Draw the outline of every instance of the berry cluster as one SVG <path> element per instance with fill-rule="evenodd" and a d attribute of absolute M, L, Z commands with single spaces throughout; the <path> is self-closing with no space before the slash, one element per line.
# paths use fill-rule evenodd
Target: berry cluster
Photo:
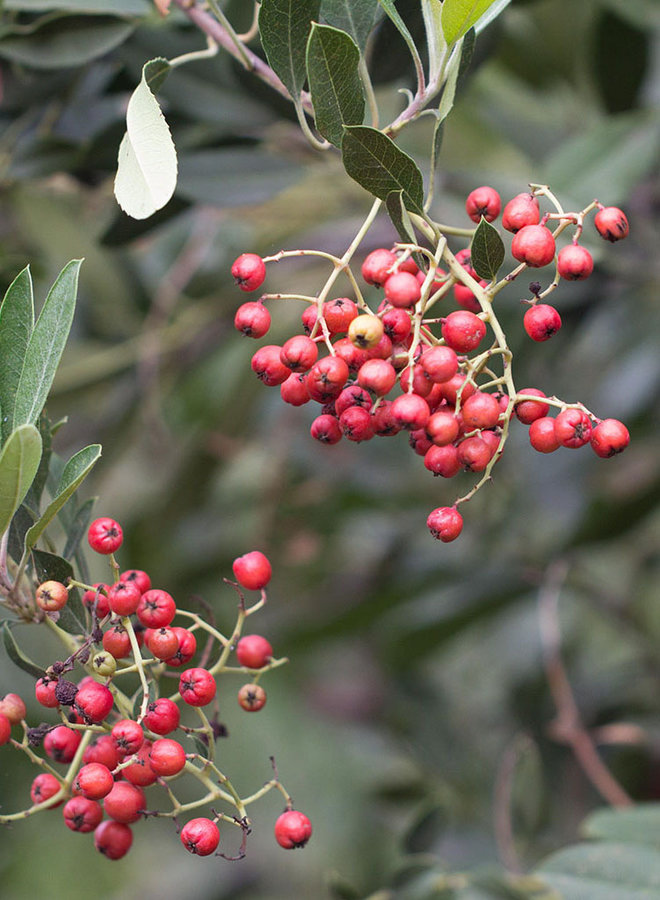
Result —
<path fill-rule="evenodd" d="M 259 634 L 242 634 L 245 620 L 264 606 L 272 568 L 266 556 L 256 549 L 233 561 L 234 581 L 224 580 L 238 592 L 238 616 L 232 633 L 226 637 L 215 626 L 210 608 L 204 617 L 180 607 L 166 590 L 152 587 L 150 575 L 136 568 L 121 572 L 114 555 L 122 543 L 122 528 L 111 518 L 99 518 L 90 525 L 87 538 L 92 549 L 109 558 L 112 574 L 110 584 L 87 585 L 69 578 L 66 584 L 51 579 L 38 585 L 35 597 L 38 616 L 64 642 L 69 654 L 65 660 L 53 662 L 35 682 L 35 696 L 40 706 L 54 711 L 58 722 L 27 726 L 25 702 L 13 692 L 0 699 L 0 742 L 21 749 L 40 770 L 31 787 L 32 806 L 21 812 L 0 816 L 2 824 L 62 805 L 64 824 L 74 832 L 94 832 L 94 846 L 110 860 L 125 856 L 133 841 L 132 826 L 142 818 L 158 816 L 173 818 L 183 846 L 194 855 L 242 859 L 251 825 L 246 808 L 274 787 L 284 796 L 285 810 L 275 823 L 275 840 L 286 849 L 303 846 L 311 835 L 310 819 L 294 808 L 273 764 L 273 778 L 249 797 L 241 797 L 215 762 L 215 741 L 228 733 L 219 719 L 217 678 L 224 674 L 247 675 L 251 679 L 238 690 L 239 706 L 250 713 L 263 708 L 267 698 L 260 681 L 264 673 L 287 662 L 274 657 L 271 643 Z M 62 610 L 81 590 L 85 632 L 74 636 L 57 625 Z M 240 849 L 234 857 L 217 852 L 222 821 L 241 829 Z M 175 795 L 177 779 L 198 780 L 203 796 L 183 805 Z M 178 824 L 180 816 L 205 806 L 211 814 Z M 247 606 L 243 591 L 260 591 L 257 601 Z M 22 728 L 21 739 L 12 737 L 12 728 Z M 218 812 L 213 806 L 229 806 L 229 812 Z M 205 639 L 198 651 L 198 637 Z"/>
<path fill-rule="evenodd" d="M 594 267 L 590 252 L 579 243 L 586 216 L 596 209 L 594 224 L 602 238 L 614 242 L 628 235 L 628 223 L 623 211 L 594 202 L 578 213 L 566 212 L 546 185 L 530 185 L 531 189 L 512 198 L 502 209 L 502 227 L 513 235 L 509 252 L 519 264 L 498 281 L 491 258 L 506 251 L 500 235 L 490 223 L 501 214 L 500 194 L 486 185 L 468 194 L 465 208 L 477 229 L 452 228 L 411 213 L 409 217 L 423 239 L 371 251 L 362 262 L 361 275 L 375 297 L 370 307 L 349 264 L 379 208 L 380 200 L 342 258 L 314 250 L 283 251 L 265 259 L 249 252 L 239 256 L 231 271 L 241 290 L 256 291 L 266 279 L 266 264 L 297 256 L 317 256 L 332 262 L 333 271 L 316 297 L 297 294 L 266 294 L 237 308 L 234 326 L 247 337 L 263 338 L 272 320 L 264 301 L 286 299 L 304 302 L 300 331 L 282 345 L 264 345 L 252 356 L 252 370 L 265 385 L 279 386 L 283 401 L 298 407 L 313 401 L 322 407 L 310 426 L 313 438 L 332 445 L 345 438 L 355 443 L 407 431 L 411 447 L 432 474 L 450 479 L 462 471 L 481 474 L 474 486 L 450 505 L 433 509 L 426 522 L 432 535 L 445 543 L 457 538 L 464 523 L 458 508 L 489 480 L 492 469 L 503 453 L 512 417 L 530 427 L 529 438 L 533 448 L 546 454 L 562 447 L 576 448 L 589 443 L 598 456 L 609 457 L 625 449 L 630 439 L 626 427 L 615 419 L 599 419 L 579 402 L 567 403 L 536 388 L 517 389 L 513 380 L 512 353 L 492 302 L 500 291 L 528 268 L 540 269 L 554 263 L 554 275 L 545 290 L 537 280 L 531 283 L 522 324 L 532 341 L 545 342 L 562 327 L 559 312 L 545 300 L 563 280 L 587 279 Z M 329 296 L 339 273 L 346 275 L 355 298 Z M 453 252 L 448 245 L 448 236 L 471 237 L 471 246 Z M 557 238 L 567 229 L 573 228 L 572 241 L 557 251 Z M 539 199 L 547 199 L 555 210 L 542 214 Z M 437 313 L 453 300 L 458 309 Z M 559 411 L 555 418 L 549 416 L 551 406 Z"/>

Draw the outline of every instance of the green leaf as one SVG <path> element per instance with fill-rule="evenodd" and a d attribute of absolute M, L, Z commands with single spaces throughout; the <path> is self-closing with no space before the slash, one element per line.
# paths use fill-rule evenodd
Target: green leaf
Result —
<path fill-rule="evenodd" d="M 13 410 L 17 388 L 23 366 L 27 348 L 34 324 L 34 307 L 32 281 L 29 266 L 19 273 L 7 290 L 0 311 L 0 359 L 3 363 L 0 367 L 0 406 L 6 419 L 2 424 L 2 434 L 7 437 L 13 429 Z"/>
<path fill-rule="evenodd" d="M 52 434 L 50 420 L 43 410 L 36 424 L 42 440 L 42 451 L 40 463 L 36 474 L 25 500 L 26 505 L 37 512 L 40 508 L 42 495 L 48 479 L 52 456 Z"/>
<path fill-rule="evenodd" d="M 364 100 L 362 84 L 358 71 L 360 52 L 352 38 L 344 32 L 331 27 L 314 23 L 311 30 L 307 47 L 307 68 L 311 95 L 314 108 L 316 126 L 320 134 L 337 147 L 341 146 L 344 125 L 361 124 L 364 116 Z"/>
<path fill-rule="evenodd" d="M 403 190 L 389 192 L 385 201 L 388 213 L 393 224 L 403 241 L 407 243 L 416 243 L 416 238 L 410 217 L 403 201 Z"/>
<path fill-rule="evenodd" d="M 320 0 L 262 0 L 259 16 L 259 27 L 262 45 L 270 66 L 276 73 L 288 89 L 294 99 L 299 97 L 306 79 L 306 47 L 313 20 L 318 20 L 320 8 Z"/>
<path fill-rule="evenodd" d="M 496 228 L 482 216 L 474 234 L 471 244 L 471 255 L 472 265 L 479 277 L 490 281 L 495 278 L 504 260 L 505 252 L 504 244 Z"/>
<path fill-rule="evenodd" d="M 447 43 L 451 45 L 465 34 L 493 4 L 495 0 L 444 0 L 442 7 L 442 25 Z"/>
<path fill-rule="evenodd" d="M 73 260 L 63 268 L 50 290 L 31 335 L 25 354 L 24 363 L 17 386 L 13 421 L 16 426 L 35 422 L 43 409 L 71 327 L 75 306 L 79 271 L 82 260 Z"/>
<path fill-rule="evenodd" d="M 35 543 L 48 525 L 81 484 L 101 455 L 101 445 L 93 444 L 76 453 L 66 464 L 55 496 L 39 520 L 26 534 L 25 543 L 26 549 L 30 549 Z"/>
<path fill-rule="evenodd" d="M 0 534 L 4 534 L 9 525 L 14 514 L 21 504 L 37 472 L 41 457 L 42 447 L 41 435 L 33 425 L 22 425 L 13 431 L 0 454 Z"/>
<path fill-rule="evenodd" d="M 395 0 L 379 0 L 379 3 L 393 23 L 405 41 L 417 66 L 421 66 L 419 55 L 415 42 L 408 28 L 395 7 Z"/>
<path fill-rule="evenodd" d="M 63 16 L 54 20 L 50 19 L 27 34 L 11 34 L 0 39 L 0 56 L 36 69 L 56 69 L 77 67 L 107 53 L 125 41 L 135 29 L 135 24 L 119 20 L 115 17 Z"/>
<path fill-rule="evenodd" d="M 388 137 L 376 129 L 366 126 L 351 126 L 346 128 L 342 145 L 343 162 L 348 175 L 368 191 L 384 201 L 390 192 L 401 190 L 406 208 L 421 214 L 423 203 L 423 180 L 421 172 L 415 162 Z"/>
<path fill-rule="evenodd" d="M 581 844 L 564 849 L 553 855 L 541 865 L 537 872 L 545 882 L 557 891 L 563 900 L 645 900 L 656 900 L 660 895 L 660 852 L 651 848 L 622 843 L 604 842 L 596 844 Z"/>
<path fill-rule="evenodd" d="M 126 117 L 127 130 L 119 147 L 118 166 L 114 186 L 116 200 L 125 213 L 135 219 L 145 219 L 164 206 L 173 195 L 177 181 L 177 159 L 176 152 L 168 125 L 153 92 L 161 85 L 170 68 L 166 60 L 158 58 L 150 61 L 143 67 L 141 81 L 129 100 Z"/>
<path fill-rule="evenodd" d="M 41 678 L 44 674 L 44 668 L 40 667 L 25 655 L 19 647 L 12 632 L 9 622 L 5 621 L 0 627 L 2 631 L 3 641 L 6 650 L 9 657 L 14 664 L 35 678 Z"/>
<path fill-rule="evenodd" d="M 69 560 L 74 557 L 79 547 L 81 541 L 86 532 L 90 522 L 94 504 L 95 504 L 95 498 L 90 498 L 79 507 L 67 525 L 67 539 L 63 554 L 63 558 Z"/>
<path fill-rule="evenodd" d="M 652 846 L 660 850 L 660 803 L 648 803 L 629 808 L 606 808 L 598 810 L 590 815 L 582 824 L 581 830 L 583 837 Z"/>
<path fill-rule="evenodd" d="M 368 36 L 373 28 L 379 4 L 377 0 L 321 0 L 321 13 L 327 23 L 348 33 L 363 52 Z"/>
<path fill-rule="evenodd" d="M 152 11 L 153 7 L 150 0 L 4 0 L 4 8 L 8 10 L 31 11 L 44 11 L 53 9 L 90 14 L 107 14 L 119 16 L 140 15 L 147 15 Z"/>
<path fill-rule="evenodd" d="M 488 25 L 498 17 L 511 2 L 511 0 L 497 0 L 493 1 L 484 15 L 480 17 L 478 21 L 475 25 L 475 31 L 478 36 Z M 623 0 L 623 2 L 628 2 L 628 0 Z M 650 0 L 650 2 L 654 2 L 654 0 Z"/>
<path fill-rule="evenodd" d="M 458 44 L 454 49 L 447 68 L 445 84 L 438 109 L 436 114 L 439 122 L 443 122 L 453 107 L 454 103 L 463 54 L 462 53 L 462 44 Z"/>

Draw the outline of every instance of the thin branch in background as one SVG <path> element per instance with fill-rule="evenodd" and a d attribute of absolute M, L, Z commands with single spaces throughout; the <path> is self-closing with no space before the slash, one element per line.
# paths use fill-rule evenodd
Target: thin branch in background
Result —
<path fill-rule="evenodd" d="M 593 786 L 608 803 L 617 807 L 633 805 L 633 801 L 615 778 L 599 756 L 595 743 L 582 721 L 566 671 L 561 658 L 561 636 L 558 609 L 559 597 L 568 572 L 568 564 L 563 560 L 557 560 L 548 568 L 546 578 L 539 591 L 538 601 L 540 634 L 543 651 L 544 666 L 548 683 L 557 711 L 557 716 L 550 727 L 552 738 L 570 746 L 578 763 Z"/>
<path fill-rule="evenodd" d="M 493 818 L 494 822 L 494 834 L 500 859 L 509 872 L 520 875 L 523 871 L 515 844 L 512 816 L 512 798 L 516 768 L 523 754 L 534 745 L 532 740 L 527 734 L 517 734 L 505 750 L 500 761 L 495 781 Z"/>

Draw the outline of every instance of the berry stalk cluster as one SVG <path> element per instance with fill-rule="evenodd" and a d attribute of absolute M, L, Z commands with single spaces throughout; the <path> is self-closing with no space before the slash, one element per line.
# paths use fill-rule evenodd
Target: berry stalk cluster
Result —
<path fill-rule="evenodd" d="M 535 387 L 518 389 L 513 378 L 513 354 L 493 303 L 501 291 L 526 270 L 555 267 L 547 287 L 533 280 L 521 325 L 533 342 L 545 342 L 561 329 L 561 314 L 546 300 L 562 282 L 586 279 L 593 271 L 593 256 L 580 242 L 586 216 L 595 211 L 594 226 L 602 238 L 614 243 L 628 234 L 628 222 L 621 209 L 604 206 L 596 200 L 579 212 L 566 212 L 546 185 L 530 185 L 530 190 L 510 199 L 502 211 L 502 227 L 511 234 L 510 252 L 517 264 L 503 277 L 497 276 L 505 257 L 505 244 L 493 225 L 503 206 L 498 192 L 486 185 L 473 190 L 466 199 L 466 213 L 478 227 L 471 229 L 438 224 L 426 215 L 407 214 L 411 240 L 371 251 L 361 263 L 361 278 L 370 288 L 369 303 L 350 264 L 382 205 L 378 200 L 342 258 L 316 250 L 287 250 L 264 258 L 252 253 L 241 254 L 232 266 L 232 275 L 242 291 L 256 291 L 265 281 L 267 264 L 294 257 L 317 256 L 332 264 L 332 272 L 316 296 L 293 293 L 267 294 L 242 304 L 235 313 L 234 325 L 243 335 L 262 339 L 270 329 L 271 315 L 266 304 L 281 299 L 303 302 L 300 330 L 281 345 L 265 344 L 252 356 L 252 370 L 266 386 L 279 386 L 283 401 L 297 407 L 313 402 L 322 407 L 310 426 L 313 438 L 334 445 L 344 438 L 358 443 L 407 431 L 410 446 L 433 475 L 451 479 L 463 470 L 480 476 L 473 486 L 450 504 L 433 509 L 426 520 L 431 534 L 445 543 L 458 538 L 464 524 L 460 510 L 491 477 L 493 468 L 503 453 L 513 418 L 528 426 L 531 446 L 542 453 L 588 445 L 603 459 L 621 452 L 629 443 L 629 432 L 618 419 L 600 419 L 580 402 L 566 402 Z M 352 297 L 330 297 L 339 274 L 347 277 Z M 470 246 L 452 250 L 448 241 L 469 237 Z M 572 229 L 571 241 L 558 249 L 558 237 Z M 550 204 L 550 211 L 541 213 L 540 199 Z"/>

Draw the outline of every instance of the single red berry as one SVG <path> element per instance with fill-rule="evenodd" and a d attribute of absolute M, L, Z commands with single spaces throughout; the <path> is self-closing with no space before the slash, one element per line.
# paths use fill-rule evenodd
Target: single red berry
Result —
<path fill-rule="evenodd" d="M 559 275 L 564 279 L 573 281 L 586 279 L 593 271 L 594 265 L 592 256 L 587 249 L 577 244 L 571 244 L 562 248 L 557 255 L 557 266 Z"/>
<path fill-rule="evenodd" d="M 275 838 L 278 844 L 285 849 L 292 849 L 304 847 L 312 835 L 312 827 L 310 819 L 302 813 L 296 810 L 287 810 L 277 818 L 274 829 Z"/>
<path fill-rule="evenodd" d="M 273 654 L 272 646 L 267 639 L 259 635 L 254 634 L 242 637 L 238 642 L 236 648 L 236 657 L 240 665 L 250 669 L 260 669 L 267 665 Z"/>
<path fill-rule="evenodd" d="M 102 643 L 103 648 L 116 659 L 121 659 L 127 657 L 131 654 L 131 644 L 129 635 L 127 631 L 121 623 L 118 621 L 103 634 Z"/>
<path fill-rule="evenodd" d="M 94 844 L 96 849 L 104 855 L 107 859 L 116 860 L 124 857 L 131 848 L 133 837 L 132 830 L 128 825 L 112 820 L 107 820 L 100 823 L 94 834 Z"/>
<path fill-rule="evenodd" d="M 262 258 L 254 253 L 243 253 L 234 262 L 231 269 L 232 275 L 240 289 L 244 291 L 251 291 L 256 289 L 262 285 L 265 279 L 266 273 L 266 268 Z"/>
<path fill-rule="evenodd" d="M 595 227 L 603 238 L 611 242 L 615 242 L 626 237 L 629 232 L 629 226 L 628 221 L 624 213 L 618 207 L 604 207 L 596 213 L 594 220 Z"/>
<path fill-rule="evenodd" d="M 430 409 L 424 398 L 414 393 L 407 393 L 398 397 L 392 402 L 391 413 L 396 422 L 400 427 L 411 431 L 424 428 L 430 416 Z"/>
<path fill-rule="evenodd" d="M 492 187 L 486 186 L 482 186 L 471 191 L 466 200 L 465 206 L 467 214 L 474 222 L 478 223 L 482 216 L 490 223 L 499 215 L 501 207 L 501 199 L 499 194 Z"/>
<path fill-rule="evenodd" d="M 141 747 L 144 741 L 144 734 L 141 725 L 135 721 L 130 719 L 122 719 L 114 724 L 111 730 L 111 735 L 115 742 L 118 754 L 123 758 L 130 756 L 138 751 Z"/>
<path fill-rule="evenodd" d="M 175 655 L 179 646 L 179 640 L 177 634 L 172 628 L 166 627 L 152 630 L 146 643 L 149 650 L 156 659 L 167 660 Z"/>
<path fill-rule="evenodd" d="M 84 721 L 94 724 L 99 724 L 107 717 L 114 705 L 114 696 L 107 686 L 92 680 L 79 688 L 75 698 L 75 710 L 82 716 Z"/>
<path fill-rule="evenodd" d="M 421 293 L 421 287 L 416 277 L 409 272 L 399 271 L 389 276 L 384 285 L 385 296 L 388 302 L 398 308 L 407 308 L 412 306 L 420 299 Z"/>
<path fill-rule="evenodd" d="M 111 790 L 114 784 L 114 779 L 110 770 L 104 765 L 100 763 L 88 763 L 81 768 L 74 782 L 75 787 L 85 798 L 93 800 L 99 800 L 106 796 Z"/>
<path fill-rule="evenodd" d="M 118 581 L 109 588 L 107 594 L 107 598 L 110 609 L 114 614 L 122 617 L 131 615 L 136 612 L 141 600 L 141 594 L 139 589 L 135 583 L 126 581 Z"/>
<path fill-rule="evenodd" d="M 179 645 L 175 654 L 163 661 L 169 666 L 178 667 L 185 665 L 192 659 L 195 654 L 197 646 L 194 633 L 187 629 L 179 626 L 172 626 L 172 629 L 175 633 L 179 641 Z"/>
<path fill-rule="evenodd" d="M 592 431 L 592 425 L 589 416 L 580 409 L 570 408 L 559 413 L 554 422 L 556 436 L 562 446 L 573 448 L 578 448 L 590 442 Z"/>
<path fill-rule="evenodd" d="M 141 814 L 146 808 L 145 794 L 141 788 L 126 781 L 116 781 L 110 793 L 104 798 L 103 803 L 106 814 L 116 821 L 125 824 L 130 824 L 138 820 Z"/>
<path fill-rule="evenodd" d="M 139 750 L 129 760 L 130 764 L 125 767 L 122 772 L 123 777 L 131 784 L 141 787 L 146 787 L 156 782 L 158 778 L 158 775 L 151 765 L 150 756 L 152 745 L 151 741 L 145 740 Z"/>
<path fill-rule="evenodd" d="M 348 387 L 343 389 L 335 401 L 335 413 L 338 416 L 347 409 L 352 406 L 359 406 L 368 410 L 372 407 L 372 399 L 370 393 L 358 384 L 353 384 Z"/>
<path fill-rule="evenodd" d="M 266 694 L 264 689 L 258 684 L 245 684 L 240 689 L 238 693 L 238 702 L 242 709 L 249 712 L 261 710 L 266 702 Z"/>
<path fill-rule="evenodd" d="M 265 345 L 256 351 L 251 360 L 251 367 L 259 379 L 267 386 L 277 386 L 283 383 L 291 374 L 291 370 L 282 363 L 280 357 L 281 347 L 277 345 Z"/>
<path fill-rule="evenodd" d="M 382 321 L 385 333 L 394 343 L 399 343 L 405 340 L 411 334 L 411 321 L 410 314 L 404 309 L 394 307 L 386 310 L 383 314 Z"/>
<path fill-rule="evenodd" d="M 351 406 L 342 413 L 339 418 L 339 425 L 344 436 L 349 440 L 355 442 L 360 442 L 365 440 L 369 440 L 374 437 L 374 431 L 372 421 L 372 417 L 369 411 L 359 406 Z"/>
<path fill-rule="evenodd" d="M 483 471 L 487 466 L 492 456 L 491 447 L 478 435 L 474 435 L 461 441 L 457 448 L 458 459 L 465 470 L 474 473 Z"/>
<path fill-rule="evenodd" d="M 196 707 L 206 706 L 212 701 L 216 693 L 216 684 L 215 679 L 208 670 L 200 667 L 185 670 L 181 673 L 179 683 L 179 693 L 186 704 Z"/>
<path fill-rule="evenodd" d="M 235 578 L 242 587 L 248 590 L 259 590 L 264 588 L 270 581 L 272 574 L 272 567 L 267 557 L 260 551 L 254 550 L 235 559 L 232 564 L 232 568 Z"/>
<path fill-rule="evenodd" d="M 465 285 L 458 283 L 453 286 L 454 298 L 458 306 L 474 313 L 479 313 L 481 310 L 481 306 L 477 298 L 471 289 Z M 479 284 L 483 287 L 487 287 L 489 283 L 486 279 L 480 279 Z"/>
<path fill-rule="evenodd" d="M 450 405 L 455 406 L 460 394 L 461 402 L 465 402 L 476 390 L 475 386 L 467 380 L 467 377 L 458 372 L 454 377 L 441 385 L 442 390 L 442 394 Z"/>
<path fill-rule="evenodd" d="M 553 260 L 555 253 L 555 239 L 547 227 L 540 225 L 526 225 L 516 233 L 512 241 L 511 248 L 512 255 L 519 261 L 526 263 L 529 267 L 537 268 L 546 266 Z"/>
<path fill-rule="evenodd" d="M 370 348 L 366 351 L 368 359 L 380 359 L 389 361 L 393 351 L 393 347 L 391 339 L 387 335 L 383 334 L 377 344 Z"/>
<path fill-rule="evenodd" d="M 149 758 L 152 769 L 160 776 L 167 777 L 175 775 L 182 771 L 186 763 L 186 754 L 184 749 L 180 743 L 174 740 L 167 738 L 162 738 L 155 741 L 151 747 Z"/>
<path fill-rule="evenodd" d="M 186 849 L 194 855 L 205 856 L 211 855 L 216 849 L 219 843 L 220 835 L 218 827 L 211 819 L 200 817 L 191 820 L 184 825 L 180 833 L 180 839 Z"/>
<path fill-rule="evenodd" d="M 488 429 L 493 427 L 497 424 L 500 414 L 500 407 L 498 399 L 493 394 L 477 391 L 465 400 L 461 408 L 461 413 L 466 431 L 474 429 Z"/>
<path fill-rule="evenodd" d="M 352 320 L 356 318 L 358 314 L 358 308 L 356 304 L 348 298 L 338 298 L 323 303 L 323 317 L 330 333 L 334 335 L 347 332 Z"/>
<path fill-rule="evenodd" d="M 0 745 L 3 745 L 9 742 L 11 738 L 11 730 L 12 724 L 7 716 L 0 713 Z"/>
<path fill-rule="evenodd" d="M 311 398 L 307 389 L 305 375 L 304 373 L 292 373 L 280 386 L 280 393 L 283 401 L 295 407 L 301 406 L 309 402 Z"/>
<path fill-rule="evenodd" d="M 0 701 L 0 714 L 5 715 L 12 725 L 17 725 L 26 717 L 26 707 L 24 702 L 19 695 L 12 693 L 7 693 Z"/>
<path fill-rule="evenodd" d="M 81 732 L 71 729 L 64 725 L 60 725 L 47 733 L 44 739 L 43 747 L 47 755 L 56 762 L 67 764 L 71 762 L 74 757 L 82 738 Z"/>
<path fill-rule="evenodd" d="M 89 527 L 88 532 L 88 541 L 92 549 L 101 554 L 108 555 L 117 551 L 122 544 L 123 534 L 121 527 L 115 520 L 107 517 L 97 518 Z"/>
<path fill-rule="evenodd" d="M 63 815 L 66 826 L 72 830 L 81 833 L 88 833 L 94 830 L 99 824 L 103 817 L 103 810 L 99 803 L 93 800 L 78 796 L 70 799 L 63 807 Z"/>
<path fill-rule="evenodd" d="M 416 363 L 413 367 L 407 366 L 402 370 L 400 377 L 400 385 L 401 389 L 404 393 L 408 393 L 412 382 L 412 391 L 421 397 L 426 397 L 430 394 L 434 384 L 429 380 L 420 362 Z"/>
<path fill-rule="evenodd" d="M 307 372 L 317 360 L 318 356 L 318 346 L 312 339 L 305 335 L 294 335 L 285 342 L 280 352 L 280 359 L 283 365 L 287 366 L 292 372 L 296 373 Z"/>
<path fill-rule="evenodd" d="M 328 414 L 324 414 L 315 418 L 310 428 L 311 436 L 322 443 L 329 444 L 336 444 L 341 440 L 343 433 L 336 417 Z"/>
<path fill-rule="evenodd" d="M 468 310 L 458 310 L 451 313 L 443 320 L 441 328 L 442 335 L 448 347 L 459 353 L 467 353 L 477 348 L 486 334 L 486 325 L 478 316 Z"/>
<path fill-rule="evenodd" d="M 148 573 L 141 570 L 133 569 L 122 572 L 120 576 L 120 581 L 134 583 L 138 588 L 142 594 L 151 589 L 151 579 Z"/>
<path fill-rule="evenodd" d="M 550 404 L 531 400 L 517 401 L 514 408 L 515 414 L 519 421 L 524 424 L 529 425 L 536 420 L 543 417 L 547 417 L 550 408 Z M 545 398 L 546 396 L 543 391 L 535 388 L 526 388 L 519 392 L 521 394 L 535 396 L 541 398 Z"/>
<path fill-rule="evenodd" d="M 354 344 L 348 337 L 337 339 L 333 345 L 336 356 L 344 361 L 348 366 L 350 372 L 357 372 L 361 366 L 369 357 L 369 351 L 366 349 L 362 349 Z"/>
<path fill-rule="evenodd" d="M 240 305 L 235 314 L 234 321 L 234 327 L 245 336 L 258 339 L 264 336 L 269 330 L 271 323 L 271 316 L 268 310 L 261 301 L 250 301 Z"/>
<path fill-rule="evenodd" d="M 522 228 L 529 225 L 535 225 L 539 223 L 540 215 L 538 199 L 532 194 L 527 192 L 519 194 L 507 203 L 502 214 L 502 226 L 507 230 L 511 232 L 516 233 Z"/>
<path fill-rule="evenodd" d="M 444 542 L 450 542 L 456 539 L 460 535 L 463 525 L 463 519 L 461 515 L 455 507 L 441 507 L 434 510 L 430 513 L 427 519 L 427 525 L 433 537 Z"/>
<path fill-rule="evenodd" d="M 380 436 L 390 436 L 399 432 L 401 428 L 392 413 L 392 405 L 391 401 L 382 401 L 378 408 L 372 416 L 372 426 L 374 430 L 374 434 Z"/>
<path fill-rule="evenodd" d="M 37 804 L 45 802 L 57 794 L 61 790 L 61 785 L 58 779 L 52 773 L 41 773 L 34 778 L 31 787 L 30 795 L 33 803 Z"/>
<path fill-rule="evenodd" d="M 551 417 L 544 416 L 533 421 L 530 426 L 529 433 L 529 437 L 530 443 L 535 450 L 542 453 L 549 453 L 553 452 L 559 448 L 560 444 L 555 431 L 555 420 Z"/>
<path fill-rule="evenodd" d="M 397 378 L 397 373 L 393 366 L 385 360 L 381 359 L 369 359 L 361 367 L 358 373 L 358 384 L 363 388 L 373 392 L 378 396 L 384 396 L 391 390 L 395 383 Z"/>
<path fill-rule="evenodd" d="M 160 589 L 148 590 L 142 594 L 136 612 L 139 621 L 148 628 L 160 628 L 171 623 L 176 613 L 176 605 L 174 600 L 168 592 Z"/>
<path fill-rule="evenodd" d="M 598 456 L 602 458 L 608 458 L 623 451 L 628 445 L 630 441 L 630 435 L 626 426 L 618 420 L 610 418 L 601 421 L 594 427 L 590 439 L 591 447 Z"/>
<path fill-rule="evenodd" d="M 397 271 L 409 273 L 417 277 L 420 271 L 414 259 L 408 256 L 408 257 L 398 259 L 396 267 Z"/>
<path fill-rule="evenodd" d="M 552 305 L 538 303 L 529 307 L 524 316 L 523 323 L 525 331 L 531 339 L 537 342 L 543 342 L 548 340 L 560 330 L 562 322 L 558 312 Z"/>
<path fill-rule="evenodd" d="M 180 720 L 180 712 L 178 706 L 173 701 L 168 698 L 160 698 L 149 703 L 146 714 L 143 721 L 146 728 L 155 733 L 161 735 L 165 735 L 170 733 L 178 728 Z"/>
<path fill-rule="evenodd" d="M 49 612 L 61 610 L 66 605 L 68 598 L 68 591 L 64 584 L 53 580 L 49 580 L 39 585 L 36 592 L 36 604 L 43 610 Z"/>
<path fill-rule="evenodd" d="M 429 447 L 424 456 L 424 464 L 426 468 L 434 474 L 447 478 L 452 478 L 461 470 L 462 466 L 456 446 L 452 444 L 441 446 L 437 446 L 434 444 Z"/>
<path fill-rule="evenodd" d="M 92 744 L 88 745 L 83 754 L 83 763 L 100 763 L 104 765 L 112 772 L 120 761 L 120 755 L 114 738 L 108 734 L 103 734 Z"/>
<path fill-rule="evenodd" d="M 109 585 L 102 583 L 94 584 L 95 590 L 88 590 L 84 592 L 81 599 L 83 604 L 90 610 L 94 610 L 98 618 L 102 619 L 109 613 L 110 609 L 106 595 Z"/>
<path fill-rule="evenodd" d="M 426 349 L 422 354 L 420 358 L 419 364 L 423 372 L 427 379 L 434 383 L 441 383 L 449 381 L 458 372 L 458 359 L 455 351 L 447 346 L 437 346 Z"/>
<path fill-rule="evenodd" d="M 316 362 L 309 370 L 306 377 L 306 385 L 310 398 L 320 403 L 325 403 L 337 397 L 347 382 L 350 373 L 348 365 L 343 359 L 337 356 L 327 356 Z"/>
<path fill-rule="evenodd" d="M 379 287 L 383 285 L 393 270 L 398 258 L 392 251 L 382 248 L 378 248 L 368 254 L 363 263 L 362 268 L 362 276 L 367 283 Z"/>
<path fill-rule="evenodd" d="M 310 335 L 317 321 L 318 315 L 316 303 L 309 303 L 301 315 L 301 320 L 305 334 Z"/>
<path fill-rule="evenodd" d="M 448 408 L 443 408 L 433 413 L 430 417 L 425 427 L 425 431 L 430 440 L 437 446 L 445 446 L 454 442 L 457 438 L 459 434 L 459 420 L 452 409 Z"/>

